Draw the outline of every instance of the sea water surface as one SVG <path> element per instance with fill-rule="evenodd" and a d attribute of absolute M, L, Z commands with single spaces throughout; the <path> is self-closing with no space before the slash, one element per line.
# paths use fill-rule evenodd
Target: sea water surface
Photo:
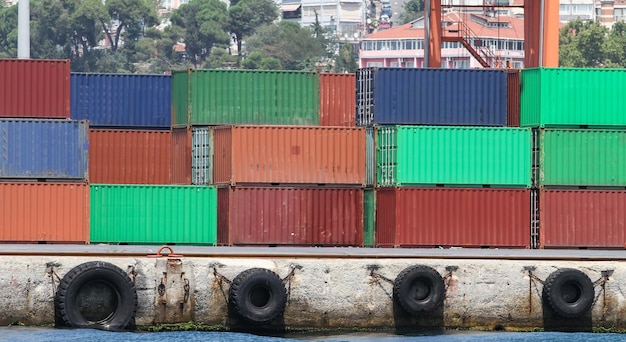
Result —
<path fill-rule="evenodd" d="M 66 341 L 110 342 L 177 341 L 193 342 L 200 341 L 265 342 L 287 342 L 310 341 L 345 342 L 420 342 L 424 341 L 447 342 L 475 341 L 480 342 L 516 342 L 521 341 L 544 342 L 575 342 L 626 341 L 626 334 L 604 333 L 571 333 L 549 332 L 490 332 L 450 331 L 434 334 L 410 335 L 399 335 L 379 333 L 360 333 L 333 335 L 295 335 L 287 337 L 269 337 L 243 333 L 189 331 L 181 332 L 112 332 L 84 329 L 63 329 L 23 327 L 2 327 L 0 331 L 0 341 L 53 341 L 57 342 Z"/>

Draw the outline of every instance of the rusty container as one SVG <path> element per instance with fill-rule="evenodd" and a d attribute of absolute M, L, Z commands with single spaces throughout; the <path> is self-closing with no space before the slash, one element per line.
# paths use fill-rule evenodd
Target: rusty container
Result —
<path fill-rule="evenodd" d="M 70 60 L 20 59 L 0 59 L 0 117 L 25 118 L 70 118 Z"/>
<path fill-rule="evenodd" d="M 191 185 L 192 157 L 192 131 L 188 128 L 173 128 L 171 134 L 172 139 L 171 146 L 171 184 L 187 185 Z"/>
<path fill-rule="evenodd" d="M 366 161 L 365 152 L 366 132 L 365 128 L 305 126 L 223 126 L 214 128 L 214 184 L 219 185 L 245 185 L 267 183 L 276 185 L 303 184 L 364 186 L 366 181 Z"/>
<path fill-rule="evenodd" d="M 171 152 L 172 139 L 170 130 L 154 130 L 90 129 L 89 157 L 90 177 L 91 183 L 121 184 L 170 184 Z"/>
<path fill-rule="evenodd" d="M 89 187 L 88 183 L 34 182 L 0 182 L 0 234 L 0 243 L 72 243 L 83 244 L 88 243 L 89 235 Z"/>
<path fill-rule="evenodd" d="M 539 192 L 540 221 L 539 236 L 540 248 L 616 248 L 623 249 L 626 244 L 626 190 L 554 189 L 550 190 L 544 189 Z"/>
<path fill-rule="evenodd" d="M 514 70 L 507 70 L 507 126 L 512 127 L 520 127 L 520 97 L 521 91 L 520 70 L 516 69 Z"/>
<path fill-rule="evenodd" d="M 340 73 L 322 73 L 320 76 L 320 126 L 335 126 L 352 127 L 356 126 L 356 74 Z"/>
<path fill-rule="evenodd" d="M 309 246 L 362 246 L 364 227 L 364 204 L 363 189 L 341 188 L 288 188 L 266 187 L 218 187 L 218 244 L 225 245 L 286 245 Z"/>
<path fill-rule="evenodd" d="M 447 247 L 530 248 L 530 189 L 458 188 L 441 188 L 393 187 L 376 189 L 376 245 L 382 247 Z"/>

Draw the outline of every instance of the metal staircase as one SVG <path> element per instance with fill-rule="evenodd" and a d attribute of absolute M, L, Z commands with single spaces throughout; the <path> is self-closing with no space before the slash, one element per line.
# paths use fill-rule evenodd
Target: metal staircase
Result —
<path fill-rule="evenodd" d="M 490 47 L 482 45 L 482 41 L 463 21 L 459 20 L 456 24 L 457 24 L 458 29 L 451 29 L 446 31 L 450 33 L 457 33 L 457 35 L 445 35 L 442 37 L 442 41 L 447 42 L 456 42 L 461 43 L 480 64 L 485 68 L 502 68 L 501 58 L 488 48 Z"/>

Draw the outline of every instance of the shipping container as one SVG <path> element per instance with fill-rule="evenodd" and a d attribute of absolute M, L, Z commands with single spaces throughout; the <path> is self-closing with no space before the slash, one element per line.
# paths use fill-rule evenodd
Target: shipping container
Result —
<path fill-rule="evenodd" d="M 0 59 L 0 117 L 23 118 L 70 118 L 70 60 L 20 59 Z"/>
<path fill-rule="evenodd" d="M 60 120 L 0 119 L 0 178 L 19 179 L 70 180 L 88 180 L 88 159 L 89 129 L 87 121 Z"/>
<path fill-rule="evenodd" d="M 366 180 L 365 173 L 366 164 L 365 151 L 366 132 L 364 128 L 305 126 L 223 126 L 214 128 L 214 183 L 224 185 L 271 183 L 280 185 L 289 184 L 337 184 L 363 186 Z"/>
<path fill-rule="evenodd" d="M 508 85 L 507 94 L 507 126 L 512 127 L 520 127 L 520 98 L 521 88 L 520 70 L 507 70 L 507 87 Z"/>
<path fill-rule="evenodd" d="M 194 127 L 192 131 L 192 164 L 191 168 L 192 176 L 192 184 L 199 185 L 206 185 L 213 184 L 213 164 L 214 154 L 213 149 L 214 145 L 213 138 L 213 129 L 209 127 Z"/>
<path fill-rule="evenodd" d="M 376 190 L 372 188 L 365 188 L 364 191 L 364 247 L 376 247 L 375 238 L 376 216 Z"/>
<path fill-rule="evenodd" d="M 217 191 L 215 187 L 207 186 L 149 185 L 125 185 L 91 184 L 91 213 L 90 236 L 91 243 L 134 244 L 170 244 L 215 245 L 217 237 Z"/>
<path fill-rule="evenodd" d="M 95 183 L 122 184 L 170 184 L 171 179 L 170 172 L 171 167 L 172 137 L 170 131 L 157 130 L 109 129 L 90 129 L 89 165 L 91 172 L 90 182 Z"/>
<path fill-rule="evenodd" d="M 614 248 L 623 249 L 626 245 L 626 190 L 603 190 L 543 189 L 540 193 L 539 201 L 540 205 L 540 227 L 539 232 L 541 248 Z"/>
<path fill-rule="evenodd" d="M 595 68 L 591 69 L 563 68 L 530 68 L 521 71 L 521 125 L 528 127 L 585 127 L 589 126 L 604 127 L 617 126 L 626 127 L 626 118 L 623 114 L 623 95 L 626 91 L 626 69 Z"/>
<path fill-rule="evenodd" d="M 13 242 L 28 243 L 74 243 L 83 244 L 88 243 L 89 235 L 89 187 L 88 183 L 52 182 L 47 183 L 39 182 L 0 182 L 0 234 L 0 242 L 5 243 Z"/>
<path fill-rule="evenodd" d="M 310 246 L 363 246 L 364 221 L 364 198 L 362 189 L 336 188 L 287 188 L 265 187 L 224 187 L 218 189 L 218 244 L 225 245 L 287 245 Z"/>
<path fill-rule="evenodd" d="M 71 118 L 79 120 L 89 120 L 91 127 L 158 128 L 171 128 L 171 75 L 127 74 L 71 73 Z"/>
<path fill-rule="evenodd" d="M 417 125 L 459 125 L 482 126 L 507 126 L 507 70 L 412 68 L 366 68 L 357 70 L 356 80 L 357 84 L 357 126 L 406 124 Z"/>
<path fill-rule="evenodd" d="M 325 126 L 335 126 L 352 127 L 356 126 L 356 77 L 354 73 L 349 74 L 331 73 L 322 73 L 320 76 L 320 125 Z"/>
<path fill-rule="evenodd" d="M 539 129 L 539 166 L 537 178 L 539 187 L 554 186 L 595 186 L 622 187 L 626 186 L 626 131 L 616 130 L 574 129 Z"/>
<path fill-rule="evenodd" d="M 490 248 L 530 248 L 530 189 L 441 188 L 395 187 L 397 188 L 381 188 L 376 190 L 376 245 L 382 247 L 453 247 Z"/>
<path fill-rule="evenodd" d="M 171 132 L 172 141 L 171 144 L 171 184 L 187 185 L 191 185 L 192 173 L 192 133 L 191 129 L 184 127 L 182 128 L 173 128 Z"/>
<path fill-rule="evenodd" d="M 231 124 L 270 125 L 319 125 L 320 96 L 319 92 L 320 82 L 319 74 L 315 72 L 287 71 L 231 70 L 192 70 L 188 71 L 173 72 L 174 80 L 172 92 L 173 96 L 173 121 L 174 126 L 187 125 L 227 125 Z M 186 87 L 186 91 L 179 88 Z M 189 102 L 185 105 L 182 101 Z"/>
<path fill-rule="evenodd" d="M 377 128 L 377 186 L 437 185 L 458 186 L 531 187 L 531 164 L 532 134 L 531 129 L 504 127 L 500 128 L 436 126 L 386 126 Z"/>

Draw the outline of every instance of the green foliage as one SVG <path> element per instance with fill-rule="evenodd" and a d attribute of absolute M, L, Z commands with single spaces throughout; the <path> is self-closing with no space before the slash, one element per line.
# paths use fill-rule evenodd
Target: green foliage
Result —
<path fill-rule="evenodd" d="M 579 19 L 570 22 L 560 30 L 559 45 L 559 65 L 563 67 L 576 67 L 583 68 L 624 65 L 623 60 L 619 60 L 619 48 L 614 45 L 619 42 L 614 35 L 609 34 L 609 30 L 598 22 L 594 21 L 583 21 Z"/>
<path fill-rule="evenodd" d="M 355 56 L 353 45 L 349 43 L 345 43 L 341 48 L 338 55 L 335 59 L 335 66 L 334 70 L 337 72 L 346 72 L 353 73 L 358 69 L 358 65 Z"/>
<path fill-rule="evenodd" d="M 400 25 L 408 23 L 423 16 L 424 14 L 424 0 L 409 0 L 403 4 L 403 10 L 400 16 Z"/>
<path fill-rule="evenodd" d="M 228 11 L 229 22 L 228 27 L 230 31 L 235 37 L 237 43 L 239 60 L 241 60 L 242 54 L 242 42 L 246 36 L 248 37 L 255 33 L 258 28 L 271 23 L 278 17 L 278 10 L 273 0 L 232 0 L 231 5 Z"/>
<path fill-rule="evenodd" d="M 0 58 L 15 58 L 17 55 L 17 24 L 18 6 L 10 6 L 12 7 L 0 8 Z"/>

